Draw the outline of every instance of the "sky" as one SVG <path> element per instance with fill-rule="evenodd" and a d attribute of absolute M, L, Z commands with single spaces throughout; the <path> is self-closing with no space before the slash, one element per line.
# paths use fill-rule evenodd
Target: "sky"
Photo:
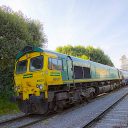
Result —
<path fill-rule="evenodd" d="M 0 0 L 0 6 L 5 5 L 10 7 L 15 11 L 22 11 L 27 17 L 32 19 L 39 20 L 43 25 L 45 34 L 46 34 L 48 40 L 48 44 L 47 49 L 51 50 L 55 50 L 57 46 L 62 46 L 67 45 L 69 44 L 74 46 L 79 45 L 85 46 L 91 45 L 95 47 L 98 47 L 104 50 L 104 51 L 111 59 L 114 64 L 117 68 L 120 68 L 120 60 L 121 56 L 125 54 L 127 57 L 128 51 L 128 0 Z"/>

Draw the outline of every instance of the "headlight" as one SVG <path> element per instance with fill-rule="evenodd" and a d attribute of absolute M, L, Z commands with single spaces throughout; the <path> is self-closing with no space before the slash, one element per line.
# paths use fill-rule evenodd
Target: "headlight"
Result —
<path fill-rule="evenodd" d="M 18 91 L 20 88 L 20 86 L 15 86 L 15 90 Z"/>
<path fill-rule="evenodd" d="M 36 88 L 39 88 L 41 91 L 43 89 L 43 85 L 41 84 L 36 86 L 38 87 Z"/>

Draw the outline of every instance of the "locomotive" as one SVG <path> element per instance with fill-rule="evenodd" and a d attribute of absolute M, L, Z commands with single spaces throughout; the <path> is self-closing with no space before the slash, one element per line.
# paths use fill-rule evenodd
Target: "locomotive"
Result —
<path fill-rule="evenodd" d="M 101 93 L 108 92 L 120 87 L 122 84 L 123 76 L 123 72 L 114 67 L 112 67 L 98 63 L 88 60 L 84 60 L 79 58 L 51 51 L 42 49 L 38 47 L 32 46 L 27 46 L 17 54 L 16 59 L 14 75 L 15 85 L 15 91 L 16 93 L 15 98 L 18 104 L 20 110 L 25 113 L 43 114 L 49 111 L 53 111 L 61 109 L 78 102 L 80 103 L 89 98 L 92 98 Z"/>

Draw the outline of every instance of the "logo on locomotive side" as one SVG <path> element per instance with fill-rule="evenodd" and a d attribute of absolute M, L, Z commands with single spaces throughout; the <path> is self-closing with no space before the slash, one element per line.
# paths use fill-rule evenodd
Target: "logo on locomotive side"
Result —
<path fill-rule="evenodd" d="M 51 71 L 50 76 L 60 76 L 60 72 L 52 72 Z"/>
<path fill-rule="evenodd" d="M 27 74 L 23 75 L 23 78 L 32 78 L 33 76 L 33 74 Z"/>

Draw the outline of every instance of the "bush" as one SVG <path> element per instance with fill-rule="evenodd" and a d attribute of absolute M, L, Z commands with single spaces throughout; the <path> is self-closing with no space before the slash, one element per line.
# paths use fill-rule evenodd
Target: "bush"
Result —
<path fill-rule="evenodd" d="M 13 73 L 15 61 L 15 57 L 19 50 L 20 50 L 29 44 L 31 45 L 40 46 L 44 46 L 47 40 L 43 31 L 43 27 L 41 23 L 38 21 L 36 21 L 29 19 L 26 17 L 20 12 L 14 12 L 11 8 L 3 6 L 1 7 L 0 8 L 0 96 L 9 97 L 13 94 L 13 90 L 12 88 L 14 84 L 13 79 Z"/>

